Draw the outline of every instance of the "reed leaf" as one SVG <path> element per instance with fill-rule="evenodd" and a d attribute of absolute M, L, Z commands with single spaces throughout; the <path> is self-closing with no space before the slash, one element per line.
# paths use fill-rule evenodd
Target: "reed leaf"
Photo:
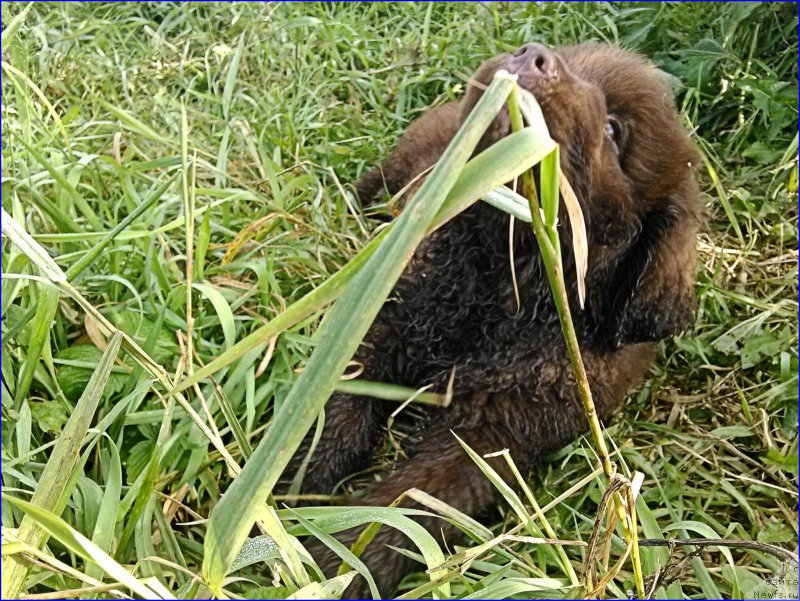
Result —
<path fill-rule="evenodd" d="M 505 101 L 515 84 L 506 72 L 501 72 L 495 78 L 450 144 L 436 167 L 417 192 L 384 240 L 329 313 L 317 334 L 318 344 L 306 367 L 290 391 L 262 441 L 238 477 L 211 512 L 204 549 L 203 577 L 214 594 L 221 594 L 222 581 L 256 520 L 257 513 L 333 390 L 339 378 L 415 249 L 425 235 L 484 132 Z"/>
<path fill-rule="evenodd" d="M 428 232 L 434 231 L 482 196 L 497 188 L 496 193 L 511 192 L 501 185 L 512 180 L 525 169 L 537 163 L 546 153 L 551 151 L 554 142 L 541 139 L 541 135 L 528 127 L 501 140 L 469 161 L 459 176 Z M 336 300 L 377 249 L 389 232 L 385 230 L 369 243 L 339 271 L 319 286 L 275 317 L 268 323 L 261 326 L 191 375 L 183 379 L 173 390 L 180 393 L 236 361 L 274 336 L 293 326 Z M 529 213 L 526 201 L 523 209 Z"/>

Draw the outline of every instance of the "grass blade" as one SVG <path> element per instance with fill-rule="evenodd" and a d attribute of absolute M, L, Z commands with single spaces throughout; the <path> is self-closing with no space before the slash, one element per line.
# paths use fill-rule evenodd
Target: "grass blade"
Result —
<path fill-rule="evenodd" d="M 15 280 L 9 279 L 2 282 L 2 291 L 0 295 L 2 299 L 2 305 L 0 309 L 0 317 L 4 317 L 9 307 L 17 297 L 22 288 L 23 280 L 21 279 Z M 28 257 L 22 253 L 14 252 L 10 254 L 10 258 L 4 267 L 4 273 L 19 274 L 24 273 L 30 261 Z"/>
<path fill-rule="evenodd" d="M 316 526 L 297 512 L 290 509 L 290 511 L 293 515 L 309 532 L 333 551 L 354 570 L 366 579 L 371 593 L 374 599 L 380 599 L 382 598 L 378 591 L 376 584 L 366 565 L 351 551 L 343 544 Z M 338 575 L 341 577 L 348 573 Z"/>
<path fill-rule="evenodd" d="M 25 361 L 20 372 L 15 392 L 15 403 L 18 408 L 25 398 L 32 382 L 34 373 L 50 336 L 53 320 L 58 308 L 59 292 L 55 287 L 45 282 L 37 286 L 39 296 L 36 311 L 31 324 L 30 338 Z"/>
<path fill-rule="evenodd" d="M 239 447 L 241 453 L 245 460 L 249 458 L 252 454 L 252 448 L 246 435 L 236 415 L 236 413 L 218 383 L 213 380 L 213 390 L 224 417 L 230 428 L 235 441 Z"/>
<path fill-rule="evenodd" d="M 486 460 L 473 450 L 459 437 L 453 433 L 453 435 L 468 455 L 476 464 L 483 473 L 491 482 L 510 506 L 519 519 L 526 527 L 531 536 L 544 538 L 543 534 L 535 524 L 533 520 L 526 510 L 522 502 L 516 493 L 488 463 Z"/>
<path fill-rule="evenodd" d="M 241 34 L 235 51 L 230 63 L 226 77 L 222 97 L 222 103 L 223 117 L 227 123 L 230 113 L 230 108 L 237 79 L 241 60 L 245 46 L 246 34 Z"/>
<path fill-rule="evenodd" d="M 532 219 L 530 212 L 530 208 L 527 203 L 523 204 L 519 202 L 525 198 L 505 187 L 501 187 L 491 191 L 483 196 L 482 200 L 494 207 L 505 212 L 526 223 L 531 223 Z"/>
<path fill-rule="evenodd" d="M 121 462 L 117 448 L 113 441 L 109 438 L 108 443 L 109 452 L 108 473 L 102 500 L 98 512 L 98 516 L 92 536 L 92 542 L 105 552 L 110 554 L 116 525 L 117 509 L 120 500 L 122 480 Z M 86 575 L 93 578 L 100 579 L 103 571 L 95 564 L 88 564 L 85 571 Z"/>
<path fill-rule="evenodd" d="M 705 152 L 698 148 L 701 157 L 708 175 L 712 182 L 717 193 L 719 202 L 723 208 L 724 212 L 733 228 L 737 238 L 742 245 L 746 243 L 743 235 L 734 210 L 729 198 L 711 161 Z"/>
<path fill-rule="evenodd" d="M 2 226 L 2 231 L 43 273 L 47 278 L 54 282 L 66 282 L 67 276 L 49 255 L 11 216 L 4 209 L 0 208 L 0 223 Z"/>
<path fill-rule="evenodd" d="M 485 541 L 490 540 L 493 535 L 491 530 L 474 519 L 435 497 L 419 489 L 414 488 L 409 490 L 405 493 L 407 497 L 412 499 L 424 506 L 429 508 L 448 519 L 473 536 L 476 540 Z"/>
<path fill-rule="evenodd" d="M 76 208 L 81 212 L 93 229 L 97 231 L 102 229 L 102 225 L 100 220 L 89 204 L 78 191 L 59 170 L 54 167 L 39 151 L 27 143 L 21 137 L 16 136 L 17 141 L 22 144 L 35 160 L 41 164 L 50 175 L 58 186 L 62 188 L 74 203 Z"/>
<path fill-rule="evenodd" d="M 58 113 L 39 87 L 24 73 L 5 61 L 2 61 L 2 69 L 12 76 L 21 79 L 36 95 L 45 106 L 48 112 L 58 128 L 63 138 L 66 148 L 70 148 L 67 134 L 62 121 Z M 16 24 L 12 21 L 8 28 L 2 32 L 2 44 L 4 55 L 6 47 L 12 36 L 6 36 L 7 32 Z M 24 17 L 33 3 L 32 2 L 15 18 Z"/>
<path fill-rule="evenodd" d="M 321 583 L 312 582 L 286 598 L 288 599 L 336 599 L 340 598 L 343 592 L 352 581 L 357 572 L 352 571 L 345 574 L 334 577 Z"/>
<path fill-rule="evenodd" d="M 195 283 L 191 286 L 200 292 L 213 306 L 218 316 L 224 337 L 226 350 L 232 348 L 235 343 L 235 325 L 234 316 L 229 304 L 222 294 L 210 284 L 202 283 Z"/>
<path fill-rule="evenodd" d="M 437 229 L 483 195 L 513 180 L 526 169 L 541 161 L 556 146 L 549 136 L 533 128 L 527 127 L 519 131 L 513 133 L 499 141 L 467 163 L 444 203 L 436 218 L 431 230 Z"/>
<path fill-rule="evenodd" d="M 355 395 L 393 401 L 404 402 L 413 398 L 414 402 L 437 406 L 446 406 L 448 400 L 444 395 L 402 386 L 358 379 L 359 380 L 342 380 L 336 384 L 335 389 L 339 392 Z"/>
<path fill-rule="evenodd" d="M 277 515 L 283 519 L 298 519 L 300 515 L 307 520 L 312 520 L 316 531 L 331 534 L 372 523 L 379 523 L 399 530 L 407 536 L 419 550 L 429 570 L 432 570 L 430 576 L 432 581 L 444 576 L 446 571 L 435 569 L 445 562 L 444 556 L 435 538 L 420 524 L 409 517 L 414 515 L 435 516 L 430 512 L 403 508 L 369 507 L 352 506 L 344 508 L 338 507 L 322 507 L 280 510 Z M 297 527 L 297 533 L 311 533 L 305 526 L 305 522 L 301 521 L 300 525 L 292 528 L 293 533 Z M 449 586 L 444 583 L 439 586 L 439 593 L 448 597 Z"/>
<path fill-rule="evenodd" d="M 178 148 L 179 144 L 170 137 L 158 133 L 154 129 L 132 115 L 128 112 L 102 99 L 98 99 L 98 103 L 111 113 L 124 125 L 134 132 L 144 137 L 162 144 L 173 149 Z"/>
<path fill-rule="evenodd" d="M 34 3 L 30 1 L 21 12 L 16 15 L 2 32 L 1 40 L 0 44 L 2 49 L 4 55 L 11 40 L 21 26 Z"/>
<path fill-rule="evenodd" d="M 77 277 L 88 267 L 117 236 L 121 232 L 125 229 L 155 203 L 173 183 L 176 178 L 172 178 L 159 187 L 149 198 L 140 204 L 124 219 L 115 227 L 104 236 L 95 246 L 68 269 L 66 273 L 67 279 L 74 282 Z"/>
<path fill-rule="evenodd" d="M 297 551 L 292 543 L 292 539 L 285 529 L 281 521 L 273 508 L 262 504 L 259 509 L 258 516 L 260 523 L 268 536 L 273 540 L 282 559 L 288 568 L 294 584 L 302 587 L 310 583 L 311 581 Z"/>
<path fill-rule="evenodd" d="M 48 512 L 55 512 L 56 516 L 61 513 L 63 507 L 58 507 L 60 498 L 66 501 L 67 495 L 65 489 L 78 462 L 81 447 L 95 413 L 120 348 L 121 334 L 113 336 L 67 422 L 50 456 L 32 498 L 32 505 Z M 16 598 L 23 584 L 28 566 L 10 557 L 3 561 L 2 590 L 3 598 Z M 26 515 L 20 524 L 18 531 L 18 538 L 36 548 L 41 548 L 45 543 L 47 536 L 45 530 L 50 531 L 26 510 Z"/>
<path fill-rule="evenodd" d="M 52 512 L 47 511 L 36 505 L 22 500 L 4 495 L 4 499 L 21 509 L 31 518 L 44 528 L 47 532 L 70 550 L 88 561 L 96 563 L 111 577 L 145 599 L 156 599 L 173 598 L 164 596 L 137 579 L 122 566 L 88 539 L 72 528 Z M 4 590 L 3 597 L 7 596 Z"/>
<path fill-rule="evenodd" d="M 475 592 L 462 597 L 462 599 L 505 599 L 515 595 L 519 595 L 523 593 L 540 593 L 536 597 L 541 597 L 542 593 L 546 593 L 546 598 L 560 598 L 563 594 L 563 583 L 557 580 L 549 578 L 508 578 L 493 583 Z"/>

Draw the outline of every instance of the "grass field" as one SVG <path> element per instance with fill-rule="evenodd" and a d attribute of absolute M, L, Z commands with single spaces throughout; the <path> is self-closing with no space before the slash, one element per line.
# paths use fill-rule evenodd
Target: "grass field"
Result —
<path fill-rule="evenodd" d="M 350 182 L 386 154 L 408 123 L 425 109 L 459 97 L 469 74 L 483 59 L 532 40 L 554 45 L 597 39 L 639 49 L 671 76 L 682 116 L 704 157 L 698 173 L 707 202 L 708 226 L 700 238 L 699 311 L 694 330 L 664 344 L 649 381 L 607 431 L 627 467 L 645 474 L 638 508 L 643 538 L 726 538 L 776 545 L 796 554 L 798 537 L 797 4 L 524 4 L 490 3 L 448 4 L 2 3 L 2 207 L 32 238 L 27 246 L 10 243 L 4 214 L 2 257 L 2 364 L 3 592 L 41 599 L 68 596 L 208 597 L 201 579 L 210 512 L 258 443 L 311 353 L 324 306 L 318 303 L 243 353 L 233 345 L 280 315 L 334 274 L 370 240 L 380 222 L 362 213 L 346 193 Z M 645 573 L 674 566 L 654 595 L 660 598 L 739 598 L 776 590 L 767 580 L 781 576 L 778 594 L 797 596 L 797 572 L 765 549 L 678 546 L 642 548 Z M 482 555 L 457 554 L 447 597 L 528 597 L 579 596 L 553 547 L 507 538 L 488 543 Z M 324 597 L 336 589 L 320 587 L 290 540 L 308 530 L 289 509 L 259 513 L 263 535 L 250 541 L 223 585 L 228 595 Z M 539 505 L 548 507 L 546 519 L 561 541 L 588 541 L 604 488 L 590 443 L 580 439 L 540 467 L 528 481 Z M 523 516 L 503 504 L 495 521 L 465 527 L 479 540 L 504 533 L 533 535 L 540 527 L 525 496 Z M 236 358 L 222 370 L 170 398 L 164 391 L 220 356 Z M 622 598 L 634 583 L 627 562 L 605 593 Z M 601 575 L 621 556 L 623 538 L 609 536 Z M 579 575 L 585 546 L 563 546 Z M 406 592 L 429 581 L 422 568 L 404 582 Z M 137 342 L 144 354 L 135 355 L 128 340 L 102 334 L 117 328 Z M 350 511 L 334 508 L 316 523 L 330 526 Z M 47 282 L 64 270 L 74 295 Z M 355 490 L 376 475 L 370 472 L 346 484 L 342 492 Z M 388 465 L 397 454 L 390 444 L 381 463 Z M 55 261 L 48 271 L 37 244 Z M 8 499 L 33 501 L 44 513 Z"/>

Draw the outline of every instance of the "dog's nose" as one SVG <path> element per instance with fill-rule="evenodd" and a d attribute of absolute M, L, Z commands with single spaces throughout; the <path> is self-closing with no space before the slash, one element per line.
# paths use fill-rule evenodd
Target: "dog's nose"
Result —
<path fill-rule="evenodd" d="M 509 70 L 513 73 L 523 72 L 530 75 L 545 77 L 550 77 L 554 75 L 556 71 L 556 60 L 553 52 L 543 45 L 538 43 L 530 43 L 524 45 L 517 49 L 509 59 Z"/>

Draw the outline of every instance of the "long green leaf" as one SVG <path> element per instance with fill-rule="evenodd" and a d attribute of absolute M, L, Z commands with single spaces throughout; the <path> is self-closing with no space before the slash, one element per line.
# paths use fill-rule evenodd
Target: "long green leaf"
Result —
<path fill-rule="evenodd" d="M 419 489 L 414 488 L 409 490 L 405 493 L 407 497 L 412 499 L 424 506 L 432 509 L 458 526 L 463 530 L 467 532 L 477 540 L 486 541 L 492 538 L 493 534 L 491 530 L 481 524 L 481 523 L 437 498 Z"/>
<path fill-rule="evenodd" d="M 279 510 L 278 515 L 283 520 L 305 518 L 298 524 L 304 528 L 301 532 L 317 535 L 321 532 L 331 534 L 373 523 L 379 523 L 398 530 L 407 536 L 419 550 L 428 568 L 431 572 L 430 576 L 432 581 L 445 576 L 445 570 L 435 569 L 445 562 L 444 556 L 435 538 L 419 523 L 408 516 L 436 516 L 428 511 L 395 507 L 386 507 L 355 506 L 346 508 L 336 507 L 321 507 Z M 448 596 L 449 586 L 445 581 L 439 584 L 439 593 Z M 314 530 L 307 529 L 307 520 L 313 520 Z M 344 559 L 349 565 L 351 560 Z"/>
<path fill-rule="evenodd" d="M 513 180 L 521 173 L 542 160 L 556 146 L 547 133 L 527 126 L 522 130 L 513 133 L 499 141 L 467 163 L 436 217 L 430 230 L 435 230 L 458 214 L 473 202 L 488 192 L 498 188 Z"/>
<path fill-rule="evenodd" d="M 58 514 L 62 511 L 64 507 L 58 507 L 60 499 L 65 498 L 67 485 L 78 461 L 82 444 L 90 426 L 120 348 L 121 335 L 117 334 L 112 337 L 96 368 L 68 420 L 50 456 L 31 500 L 33 505 Z M 2 592 L 4 598 L 16 598 L 23 584 L 27 571 L 27 565 L 10 556 L 3 561 Z M 18 531 L 18 538 L 36 548 L 42 548 L 48 535 L 32 516 L 26 515 L 20 524 Z"/>
<path fill-rule="evenodd" d="M 74 282 L 77 278 L 102 252 L 117 236 L 121 232 L 131 224 L 159 199 L 173 183 L 175 178 L 171 178 L 163 184 L 146 200 L 140 204 L 124 219 L 115 227 L 104 236 L 93 248 L 71 266 L 66 272 L 66 276 L 69 280 Z"/>
<path fill-rule="evenodd" d="M 35 148 L 30 145 L 20 137 L 16 136 L 17 141 L 24 146 L 34 159 L 44 167 L 55 181 L 55 183 L 63 189 L 75 204 L 76 208 L 82 213 L 92 227 L 96 230 L 102 229 L 101 221 L 88 203 L 73 185 Z"/>
<path fill-rule="evenodd" d="M 21 26 L 34 3 L 30 1 L 21 12 L 16 15 L 2 32 L 1 41 L 0 42 L 4 56 L 11 40 Z"/>
<path fill-rule="evenodd" d="M 739 241 L 743 246 L 745 243 L 745 239 L 743 235 L 734 210 L 729 198 L 711 161 L 705 152 L 698 148 L 701 157 L 706 168 L 707 174 L 713 183 L 717 193 L 717 197 L 736 234 Z"/>
<path fill-rule="evenodd" d="M 246 435 L 238 419 L 234 410 L 221 387 L 214 380 L 213 387 L 215 397 L 222 411 L 224 417 L 229 426 L 242 455 L 246 461 L 252 454 L 252 448 Z"/>
<path fill-rule="evenodd" d="M 337 383 L 335 388 L 338 392 L 386 400 L 403 402 L 413 398 L 415 402 L 429 405 L 442 406 L 446 404 L 447 398 L 443 395 L 397 385 L 357 379 L 358 380 L 342 380 Z"/>
<path fill-rule="evenodd" d="M 532 223 L 532 218 L 530 212 L 530 208 L 527 202 L 521 203 L 520 200 L 525 201 L 524 197 L 506 187 L 502 187 L 491 191 L 484 195 L 481 199 L 489 204 L 505 212 L 526 223 Z"/>
<path fill-rule="evenodd" d="M 64 282 L 68 279 L 65 274 L 39 243 L 36 242 L 27 231 L 16 222 L 4 209 L 0 208 L 0 223 L 2 227 L 2 231 L 44 274 L 47 278 L 54 282 Z"/>
<path fill-rule="evenodd" d="M 229 117 L 231 103 L 238 75 L 239 67 L 245 46 L 246 34 L 241 34 L 227 73 L 222 98 L 222 102 L 223 118 L 227 121 Z"/>
<path fill-rule="evenodd" d="M 503 139 L 469 161 L 453 187 L 428 232 L 437 229 L 483 195 L 509 181 L 538 162 L 546 154 L 552 150 L 552 141 L 544 140 L 539 133 L 527 128 Z M 175 391 L 183 391 L 229 365 L 274 336 L 298 323 L 338 298 L 342 292 L 366 263 L 388 234 L 385 230 L 368 244 L 339 271 L 319 286 L 270 321 L 254 331 L 190 376 L 186 377 L 175 387 Z M 526 203 L 523 208 L 529 216 L 529 210 Z"/>
<path fill-rule="evenodd" d="M 544 538 L 543 534 L 526 510 L 520 498 L 514 491 L 512 487 L 505 482 L 495 469 L 490 466 L 487 461 L 472 449 L 457 435 L 453 435 L 471 459 L 475 462 L 478 467 L 497 489 L 516 514 L 519 519 L 526 527 L 531 536 Z"/>
<path fill-rule="evenodd" d="M 120 122 L 134 132 L 144 137 L 163 144 L 174 149 L 180 145 L 171 136 L 160 134 L 130 113 L 102 99 L 98 98 L 99 104 L 114 115 Z"/>
<path fill-rule="evenodd" d="M 494 468 L 482 457 L 472 449 L 457 435 L 453 434 L 461 446 L 478 467 L 497 489 L 512 509 L 531 536 L 541 538 L 545 538 L 544 534 L 527 511 L 521 500 L 512 487 L 504 481 Z M 543 547 L 544 552 L 560 563 L 562 559 L 552 546 L 547 545 Z M 569 569 L 565 567 L 565 572 L 569 572 Z"/>
<path fill-rule="evenodd" d="M 707 598 L 721 598 L 721 594 L 715 582 L 701 558 L 696 557 L 691 561 L 694 572 L 699 584 Z M 707 538 L 719 538 L 719 534 L 709 525 L 696 521 L 687 520 L 673 523 L 663 528 L 664 533 L 676 530 L 688 538 L 687 530 L 693 531 Z M 735 562 L 730 549 L 723 547 L 719 547 L 719 551 L 725 558 L 731 567 L 735 567 Z"/>
<path fill-rule="evenodd" d="M 103 497 L 98 510 L 98 514 L 92 536 L 92 542 L 105 552 L 110 554 L 116 525 L 117 509 L 120 499 L 122 481 L 121 462 L 117 447 L 109 437 L 108 446 L 110 452 L 108 466 L 108 474 L 103 493 Z M 98 579 L 102 577 L 102 570 L 95 564 L 88 564 L 85 571 L 86 575 Z"/>
<path fill-rule="evenodd" d="M 115 561 L 87 538 L 72 528 L 60 518 L 51 512 L 31 503 L 15 498 L 3 495 L 5 500 L 21 509 L 31 518 L 44 528 L 47 532 L 70 550 L 88 561 L 96 563 L 111 577 L 145 599 L 165 599 L 174 598 L 165 591 L 160 594 L 136 578 L 122 566 Z M 3 597 L 7 598 L 4 590 Z"/>
<path fill-rule="evenodd" d="M 233 313 L 227 301 L 221 293 L 210 284 L 204 283 L 195 283 L 191 286 L 200 292 L 210 301 L 216 312 L 222 327 L 226 350 L 234 346 L 235 340 L 235 322 Z"/>
<path fill-rule="evenodd" d="M 311 582 L 306 570 L 295 547 L 292 543 L 293 539 L 286 531 L 283 524 L 272 507 L 262 503 L 257 512 L 262 529 L 270 536 L 275 543 L 279 554 L 286 565 L 294 583 L 301 587 Z"/>
<path fill-rule="evenodd" d="M 217 155 L 215 182 L 216 187 L 224 188 L 227 183 L 227 166 L 229 145 L 232 129 L 230 121 L 230 107 L 232 103 L 233 95 L 238 76 L 239 67 L 245 46 L 247 36 L 244 33 L 240 35 L 238 44 L 230 63 L 226 77 L 223 91 L 221 101 L 222 110 L 225 128 Z"/>
<path fill-rule="evenodd" d="M 10 278 L 2 280 L 2 291 L 0 295 L 2 299 L 2 305 L 0 309 L 0 317 L 4 316 L 9 306 L 11 306 L 22 288 L 23 283 L 23 279 L 11 279 Z M 4 267 L 5 273 L 18 274 L 23 274 L 31 260 L 23 253 L 12 251 Z M 6 333 L 9 338 L 13 337 Z"/>
<path fill-rule="evenodd" d="M 334 599 L 340 598 L 343 592 L 352 581 L 357 572 L 352 571 L 332 578 L 321 583 L 313 582 L 303 587 L 291 595 L 286 599 Z"/>
<path fill-rule="evenodd" d="M 62 121 L 58 113 L 42 91 L 26 74 L 5 61 L 2 61 L 2 69 L 4 70 L 14 78 L 19 78 L 29 87 L 44 105 L 53 120 L 58 128 L 63 138 L 66 147 L 70 150 L 69 140 Z M 3 32 L 2 43 L 4 56 L 6 44 L 10 41 L 11 37 L 6 35 L 7 31 L 14 25 L 13 23 Z M 30 3 L 24 12 L 28 10 L 33 3 Z"/>
<path fill-rule="evenodd" d="M 25 398 L 32 382 L 34 373 L 47 343 L 55 314 L 58 308 L 59 291 L 53 286 L 45 282 L 38 285 L 39 296 L 35 314 L 33 320 L 29 322 L 30 330 L 30 336 L 24 364 L 20 372 L 15 392 L 15 401 L 19 407 Z"/>
<path fill-rule="evenodd" d="M 509 597 L 523 593 L 546 593 L 546 598 L 561 598 L 563 594 L 563 590 L 564 586 L 562 582 L 551 578 L 506 578 L 493 583 L 475 592 L 462 597 L 462 599 L 505 599 Z"/>
<path fill-rule="evenodd" d="M 310 521 L 294 511 L 290 510 L 300 523 L 314 536 L 333 551 L 356 571 L 367 580 L 370 591 L 374 599 L 379 599 L 381 598 L 375 582 L 366 565 L 342 543 L 320 529 Z"/>
<path fill-rule="evenodd" d="M 308 364 L 287 396 L 264 438 L 237 478 L 212 511 L 204 548 L 203 575 L 205 582 L 215 594 L 221 594 L 222 580 L 255 522 L 257 509 L 265 500 L 333 390 L 337 381 L 418 244 L 422 240 L 485 130 L 502 106 L 515 84 L 507 75 L 495 78 L 450 144 L 436 167 L 411 201 L 383 242 L 329 313 L 317 334 L 318 344 Z"/>

